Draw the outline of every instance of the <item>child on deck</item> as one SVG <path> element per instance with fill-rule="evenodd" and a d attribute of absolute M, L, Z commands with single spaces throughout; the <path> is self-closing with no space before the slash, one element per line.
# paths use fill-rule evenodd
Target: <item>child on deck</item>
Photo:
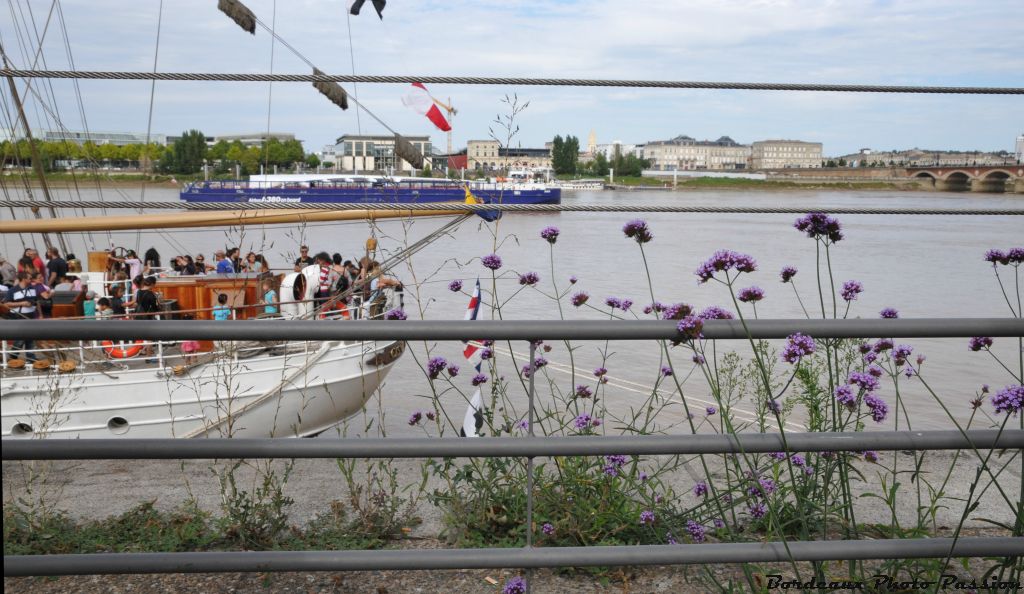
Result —
<path fill-rule="evenodd" d="M 96 318 L 102 320 L 109 320 L 113 315 L 113 310 L 111 306 L 111 302 L 109 298 L 103 297 L 96 302 Z"/>
<path fill-rule="evenodd" d="M 264 292 L 262 302 L 264 305 L 264 314 L 277 314 L 279 313 L 277 293 L 274 289 L 274 281 L 271 279 L 265 279 L 262 284 Z"/>
<path fill-rule="evenodd" d="M 228 301 L 228 297 L 225 293 L 218 294 L 218 303 L 219 305 L 213 308 L 213 318 L 218 321 L 222 321 L 231 319 L 231 309 L 226 305 Z"/>

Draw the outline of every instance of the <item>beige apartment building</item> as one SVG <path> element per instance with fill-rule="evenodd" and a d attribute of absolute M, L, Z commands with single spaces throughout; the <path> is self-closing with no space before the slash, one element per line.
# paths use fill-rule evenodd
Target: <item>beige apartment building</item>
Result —
<path fill-rule="evenodd" d="M 468 140 L 467 145 L 467 168 L 471 170 L 490 171 L 505 169 L 551 169 L 551 153 L 550 148 L 502 148 L 496 140 Z"/>
<path fill-rule="evenodd" d="M 819 143 L 807 142 L 792 140 L 766 140 L 754 142 L 751 147 L 751 169 L 813 168 L 822 168 L 822 155 L 823 145 Z"/>
<path fill-rule="evenodd" d="M 714 141 L 705 140 L 699 141 L 684 135 L 669 140 L 648 142 L 644 147 L 644 158 L 650 160 L 652 169 L 664 171 L 681 170 L 726 170 L 747 169 L 750 156 L 750 147 L 736 142 L 726 135 Z"/>

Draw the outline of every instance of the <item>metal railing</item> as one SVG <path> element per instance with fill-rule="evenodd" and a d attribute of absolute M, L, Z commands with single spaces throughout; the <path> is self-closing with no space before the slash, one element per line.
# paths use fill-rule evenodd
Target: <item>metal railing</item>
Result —
<path fill-rule="evenodd" d="M 261 571 L 344 571 L 397 569 L 516 568 L 883 559 L 887 558 L 1024 557 L 1024 539 L 1013 537 L 892 539 L 549 548 L 535 549 L 527 529 L 527 544 L 521 549 L 457 549 L 429 550 L 76 554 L 4 557 L 4 576 Z M 1024 430 L 981 430 L 827 433 L 701 435 L 534 437 L 535 393 L 532 375 L 528 386 L 530 437 L 473 439 L 349 439 L 327 440 L 221 439 L 186 440 L 164 439 L 132 440 L 130 449 L 119 439 L 75 440 L 3 440 L 2 460 L 284 458 L 526 457 L 530 468 L 535 457 L 619 454 L 719 454 L 788 451 L 839 452 L 869 450 L 960 450 L 1024 449 Z M 94 322 L 11 321 L 0 324 L 0 339 L 72 339 L 355 340 L 471 340 L 482 336 L 504 340 L 572 339 L 577 340 L 683 340 L 673 321 L 431 321 L 318 323 L 309 321 L 253 321 L 231 324 L 203 321 L 140 321 L 122 324 L 102 324 Z M 781 338 L 798 331 L 816 338 L 1024 336 L 1024 319 L 969 319 L 795 320 L 749 320 L 710 320 L 704 325 L 704 336 L 709 339 Z M 532 526 L 533 484 L 528 480 L 526 523 Z M 536 344 L 531 342 L 530 361 L 535 355 Z"/>

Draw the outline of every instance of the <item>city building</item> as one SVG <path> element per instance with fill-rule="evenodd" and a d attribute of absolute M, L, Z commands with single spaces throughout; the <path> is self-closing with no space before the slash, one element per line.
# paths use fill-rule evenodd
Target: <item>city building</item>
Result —
<path fill-rule="evenodd" d="M 763 141 L 755 141 L 751 146 L 751 168 L 756 170 L 765 169 L 798 168 L 821 168 L 823 143 L 806 142 L 793 140 L 765 140 Z"/>
<path fill-rule="evenodd" d="M 469 140 L 467 144 L 467 167 L 472 170 L 493 171 L 504 169 L 517 169 L 544 170 L 552 169 L 550 144 L 543 148 L 502 148 L 499 142 L 492 140 Z"/>
<path fill-rule="evenodd" d="M 290 133 L 270 132 L 254 132 L 256 133 L 212 136 L 207 136 L 206 140 L 207 144 L 211 146 L 221 141 L 224 141 L 230 144 L 239 141 L 243 146 L 247 147 L 262 146 L 268 139 L 273 138 L 280 142 L 291 141 L 296 139 L 294 134 Z M 169 141 L 174 142 L 170 138 Z"/>
<path fill-rule="evenodd" d="M 917 166 L 968 166 L 973 165 L 988 166 L 1012 164 L 1017 163 L 1017 156 L 1007 151 L 990 152 L 976 151 L 945 151 L 914 148 L 915 149 L 880 151 L 869 149 L 862 149 L 857 153 L 840 156 L 830 159 L 838 164 L 842 162 L 851 167 L 882 166 L 912 167 Z"/>
<path fill-rule="evenodd" d="M 665 171 L 680 170 L 724 170 L 747 169 L 750 157 L 750 147 L 736 142 L 728 136 L 724 136 L 714 141 L 705 140 L 699 141 L 684 135 L 668 140 L 647 142 L 643 149 L 644 158 L 651 161 L 651 169 Z"/>
<path fill-rule="evenodd" d="M 1015 157 L 1018 163 L 1024 163 L 1024 134 L 1020 134 L 1016 139 L 1015 148 Z"/>
<path fill-rule="evenodd" d="M 612 160 L 617 153 L 623 156 L 631 154 L 639 158 L 644 158 L 644 151 L 645 145 L 641 144 L 627 144 L 617 140 L 609 144 L 596 144 L 591 152 L 590 158 L 594 158 L 599 154 L 603 154 L 608 161 Z"/>
<path fill-rule="evenodd" d="M 395 135 L 355 135 L 347 134 L 338 138 L 335 145 L 326 147 L 318 155 L 322 162 L 334 163 L 333 170 L 341 172 L 370 173 L 368 172 L 413 174 L 416 170 L 409 163 L 394 155 Z M 432 157 L 433 150 L 429 136 L 405 136 L 429 161 Z"/>
<path fill-rule="evenodd" d="M 48 142 L 73 142 L 81 145 L 90 140 L 94 145 L 111 145 L 122 146 L 136 144 L 145 144 L 147 136 L 145 132 L 132 132 L 78 131 L 46 130 L 37 136 L 42 140 Z M 165 146 L 168 142 L 168 135 L 160 133 L 150 133 L 149 142 Z"/>

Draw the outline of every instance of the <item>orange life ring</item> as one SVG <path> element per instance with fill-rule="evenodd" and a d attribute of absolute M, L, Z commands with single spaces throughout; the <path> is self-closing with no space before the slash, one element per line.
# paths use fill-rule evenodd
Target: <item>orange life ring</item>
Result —
<path fill-rule="evenodd" d="M 142 350 L 144 346 L 144 341 L 139 340 L 129 343 L 121 341 L 116 343 L 109 340 L 101 341 L 101 346 L 109 358 L 122 359 L 132 358 L 138 355 Z"/>

